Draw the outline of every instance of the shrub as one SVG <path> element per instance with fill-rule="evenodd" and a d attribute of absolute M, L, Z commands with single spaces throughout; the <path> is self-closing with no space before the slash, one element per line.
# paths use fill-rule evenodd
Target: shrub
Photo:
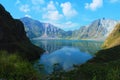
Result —
<path fill-rule="evenodd" d="M 11 54 L 7 54 L 9 53 L 5 51 L 0 51 L 0 79 L 15 80 L 38 80 L 38 78 L 39 78 L 37 73 L 34 69 L 33 67 L 29 62 L 22 59 L 17 55 L 18 53 Z"/>

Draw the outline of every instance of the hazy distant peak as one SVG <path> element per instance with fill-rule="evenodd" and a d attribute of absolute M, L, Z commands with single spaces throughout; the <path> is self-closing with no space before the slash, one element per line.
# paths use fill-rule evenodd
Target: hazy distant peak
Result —
<path fill-rule="evenodd" d="M 26 17 L 22 17 L 25 18 L 32 19 L 32 18 L 25 16 Z"/>

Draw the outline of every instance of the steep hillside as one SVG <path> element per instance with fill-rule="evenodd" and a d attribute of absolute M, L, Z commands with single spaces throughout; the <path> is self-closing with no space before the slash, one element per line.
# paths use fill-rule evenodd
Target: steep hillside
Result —
<path fill-rule="evenodd" d="M 116 25 L 114 30 L 113 31 L 108 37 L 105 41 L 103 45 L 104 48 L 110 48 L 115 46 L 120 45 L 120 23 Z"/>
<path fill-rule="evenodd" d="M 78 79 L 83 80 L 120 80 L 120 24 L 117 24 L 115 28 L 109 36 L 105 42 L 104 46 L 106 43 L 109 44 L 104 47 L 108 49 L 105 49 L 98 51 L 94 57 L 86 63 L 81 65 L 75 65 L 75 69 L 68 72 L 62 72 L 62 71 L 52 75 L 51 79 L 56 79 L 65 80 L 69 79 L 74 80 L 80 80 Z M 56 75 L 59 76 L 61 77 L 56 77 Z"/>
<path fill-rule="evenodd" d="M 28 37 L 31 38 L 42 36 L 43 32 L 44 34 L 43 30 L 44 32 L 43 24 L 36 20 L 30 19 L 32 18 L 25 17 L 20 19 L 23 23 L 25 28 L 25 30 L 26 32 Z M 38 26 L 39 26 L 39 27 L 38 28 Z"/>
<path fill-rule="evenodd" d="M 100 40 L 104 40 L 111 32 L 114 28 L 114 27 L 117 23 L 117 21 L 109 19 L 108 19 L 102 18 L 104 19 L 99 19 L 92 22 L 90 25 L 81 27 L 80 29 L 73 32 L 73 34 L 72 38 L 75 39 L 87 39 Z"/>
<path fill-rule="evenodd" d="M 63 72 L 61 71 L 61 72 L 56 72 L 56 74 L 54 73 L 54 74 L 53 73 L 51 79 L 55 80 L 54 79 L 59 79 L 59 80 L 67 80 L 68 79 L 68 80 L 71 79 L 71 80 L 79 80 L 80 79 L 80 80 L 120 80 L 120 41 L 119 41 L 119 38 L 120 38 L 120 24 L 117 24 L 117 25 L 113 31 L 107 39 L 110 45 L 107 46 L 108 49 L 103 49 L 103 50 L 101 50 L 96 53 L 96 55 L 93 57 L 93 59 L 89 60 L 87 63 L 81 65 L 75 65 L 75 67 L 74 67 L 75 69 L 72 70 L 68 72 Z M 116 44 L 114 46 L 112 45 L 112 47 L 111 47 L 111 44 Z M 61 77 L 56 77 L 56 75 Z M 111 47 L 111 48 L 108 48 L 108 47 Z M 110 42 L 109 41 L 110 40 Z M 112 43 L 110 44 L 110 43 Z M 112 35 L 112 36 L 111 36 Z M 112 40 L 112 41 L 111 41 Z M 54 76 L 55 75 L 55 76 Z"/>
<path fill-rule="evenodd" d="M 42 39 L 46 38 L 44 39 L 49 38 L 47 39 L 53 38 L 58 39 L 59 38 L 63 38 L 69 34 L 69 33 L 68 31 L 65 35 L 65 31 L 59 28 L 55 27 L 55 26 L 48 23 L 43 23 L 39 21 L 31 19 L 32 18 L 25 17 L 20 19 L 24 24 L 26 26 L 24 26 L 27 33 L 27 36 L 30 38 L 41 38 L 39 39 L 43 38 Z"/>
<path fill-rule="evenodd" d="M 40 48 L 39 48 L 32 44 L 28 38 L 27 39 L 26 33 L 24 29 L 23 23 L 19 20 L 11 18 L 13 17 L 10 15 L 11 14 L 7 12 L 1 4 L 0 5 L 0 50 L 6 50 L 11 53 L 12 52 L 18 52 L 22 53 L 18 55 L 20 55 L 24 58 L 31 60 L 36 58 L 40 56 L 40 55 L 44 50 Z"/>

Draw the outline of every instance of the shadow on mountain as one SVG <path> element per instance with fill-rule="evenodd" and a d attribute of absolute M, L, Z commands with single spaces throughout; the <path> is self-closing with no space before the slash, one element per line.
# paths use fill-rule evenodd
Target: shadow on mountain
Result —
<path fill-rule="evenodd" d="M 21 53 L 19 55 L 26 59 L 31 60 L 38 58 L 40 55 L 40 54 L 44 52 L 44 50 L 35 46 L 36 45 L 33 45 L 27 37 L 25 32 L 23 23 L 19 20 L 15 19 L 13 19 L 9 12 L 8 13 L 0 3 L 0 50 L 5 50 L 9 52 L 10 53 L 17 52 Z"/>

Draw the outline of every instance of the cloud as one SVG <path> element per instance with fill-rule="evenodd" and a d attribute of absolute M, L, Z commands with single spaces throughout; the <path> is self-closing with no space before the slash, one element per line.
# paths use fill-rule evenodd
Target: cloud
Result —
<path fill-rule="evenodd" d="M 50 20 L 58 20 L 62 18 L 62 14 L 58 14 L 60 13 L 57 11 L 48 11 L 47 13 L 43 15 L 43 18 L 46 18 Z"/>
<path fill-rule="evenodd" d="M 75 23 L 71 21 L 67 21 L 65 24 L 63 24 L 64 29 L 67 29 L 65 30 L 69 29 L 73 30 L 74 29 L 77 27 L 78 27 L 78 23 Z"/>
<path fill-rule="evenodd" d="M 79 24 L 71 21 L 66 21 L 68 22 L 60 23 L 51 23 L 58 27 L 67 31 L 69 30 L 73 30 L 78 29 Z"/>
<path fill-rule="evenodd" d="M 53 24 L 54 25 L 60 28 L 67 30 L 71 29 L 72 30 L 78 27 L 78 24 L 74 22 L 71 21 L 67 21 L 66 22 L 66 18 L 68 18 L 67 20 L 69 19 L 70 20 L 69 18 L 73 17 L 73 16 L 77 15 L 77 11 L 73 8 L 70 2 L 67 2 L 60 4 L 57 2 L 50 1 L 44 9 L 43 7 L 43 16 L 42 17 L 44 22 Z"/>
<path fill-rule="evenodd" d="M 44 23 L 49 23 L 57 27 L 67 31 L 72 30 L 79 29 L 80 24 L 76 23 L 78 22 L 66 21 L 58 21 L 58 22 L 50 20 L 43 20 Z M 40 21 L 41 21 L 41 20 L 40 19 Z"/>
<path fill-rule="evenodd" d="M 20 0 L 16 0 L 15 5 L 17 5 L 21 3 Z"/>
<path fill-rule="evenodd" d="M 52 10 L 56 10 L 56 7 L 53 1 L 50 1 L 47 6 L 47 7 L 43 9 L 45 10 L 49 10 L 47 11 Z"/>
<path fill-rule="evenodd" d="M 64 15 L 60 14 L 55 5 L 53 1 L 50 1 L 47 6 L 48 7 L 44 8 L 44 10 L 43 19 L 56 20 L 58 20 L 62 18 L 63 16 Z"/>
<path fill-rule="evenodd" d="M 64 2 L 66 3 L 62 3 L 61 5 L 64 16 L 71 18 L 72 17 L 76 15 L 77 13 L 77 12 L 72 6 L 70 2 Z"/>
<path fill-rule="evenodd" d="M 77 24 L 70 21 L 66 22 L 65 25 L 69 27 L 73 27 L 77 26 Z"/>
<path fill-rule="evenodd" d="M 43 0 L 31 0 L 32 2 L 32 4 L 36 5 L 40 4 L 44 4 L 46 2 Z"/>
<path fill-rule="evenodd" d="M 120 0 L 108 0 L 112 3 L 115 3 L 120 1 Z"/>
<path fill-rule="evenodd" d="M 31 18 L 31 16 L 27 14 L 24 16 L 27 17 Z"/>
<path fill-rule="evenodd" d="M 103 0 L 92 0 L 92 3 L 86 3 L 85 6 L 86 9 L 89 9 L 94 11 L 95 10 L 98 8 L 102 7 L 103 3 Z"/>
<path fill-rule="evenodd" d="M 25 12 L 26 13 L 30 11 L 29 5 L 27 4 L 23 5 L 22 5 L 19 7 L 20 11 Z"/>

